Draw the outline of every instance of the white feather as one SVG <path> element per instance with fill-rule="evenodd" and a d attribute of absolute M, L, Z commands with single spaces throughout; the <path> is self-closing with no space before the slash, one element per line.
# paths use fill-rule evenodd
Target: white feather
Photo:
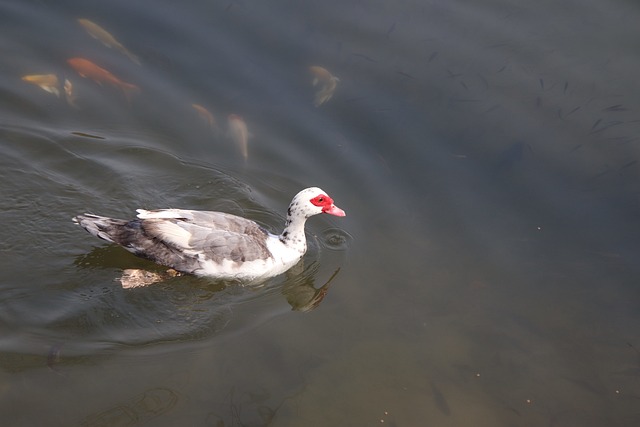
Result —
<path fill-rule="evenodd" d="M 143 209 L 137 209 L 138 214 L 137 217 L 141 219 L 168 219 L 191 218 L 192 216 L 188 214 L 188 211 L 177 209 L 169 209 L 155 210 L 151 211 Z"/>
<path fill-rule="evenodd" d="M 189 243 L 193 235 L 188 231 L 176 224 L 171 222 L 159 222 L 154 224 L 154 228 L 162 239 L 173 244 L 178 247 L 186 249 L 191 248 L 190 243 Z"/>

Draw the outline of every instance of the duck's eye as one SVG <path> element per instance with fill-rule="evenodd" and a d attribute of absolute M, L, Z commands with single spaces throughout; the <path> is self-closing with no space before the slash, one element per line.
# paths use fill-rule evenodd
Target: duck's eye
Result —
<path fill-rule="evenodd" d="M 326 195 L 319 195 L 310 200 L 310 201 L 313 205 L 318 206 L 324 206 L 332 203 L 332 199 Z"/>

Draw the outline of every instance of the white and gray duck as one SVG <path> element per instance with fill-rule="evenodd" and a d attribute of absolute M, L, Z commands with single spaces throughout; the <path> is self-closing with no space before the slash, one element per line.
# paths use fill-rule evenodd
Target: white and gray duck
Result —
<path fill-rule="evenodd" d="M 285 227 L 281 235 L 274 235 L 254 221 L 223 212 L 173 209 L 148 210 L 138 209 L 137 219 L 129 220 L 116 219 L 90 214 L 78 215 L 72 219 L 94 236 L 120 245 L 132 253 L 183 273 L 247 282 L 260 281 L 283 273 L 299 262 L 307 250 L 305 227 L 306 220 L 312 216 L 323 213 L 342 217 L 346 215 L 323 190 L 313 187 L 300 191 L 293 199 L 288 208 Z"/>

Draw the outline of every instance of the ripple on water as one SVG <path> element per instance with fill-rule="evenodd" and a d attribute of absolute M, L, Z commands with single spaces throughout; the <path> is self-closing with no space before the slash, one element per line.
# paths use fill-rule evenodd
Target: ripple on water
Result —
<path fill-rule="evenodd" d="M 328 228 L 321 232 L 320 239 L 324 247 L 331 250 L 343 251 L 349 248 L 353 239 L 353 238 L 350 234 L 343 230 L 338 228 Z"/>

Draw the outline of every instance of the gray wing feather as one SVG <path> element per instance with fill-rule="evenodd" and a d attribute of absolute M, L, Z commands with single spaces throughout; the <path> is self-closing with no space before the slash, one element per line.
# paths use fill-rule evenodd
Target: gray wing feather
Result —
<path fill-rule="evenodd" d="M 226 259 L 238 262 L 249 261 L 268 258 L 271 254 L 266 245 L 267 232 L 253 221 L 232 215 L 218 212 L 198 211 L 174 211 L 176 217 L 164 219 L 144 219 L 140 221 L 147 234 L 161 241 L 166 245 L 188 252 L 201 253 L 207 258 L 219 263 Z"/>

